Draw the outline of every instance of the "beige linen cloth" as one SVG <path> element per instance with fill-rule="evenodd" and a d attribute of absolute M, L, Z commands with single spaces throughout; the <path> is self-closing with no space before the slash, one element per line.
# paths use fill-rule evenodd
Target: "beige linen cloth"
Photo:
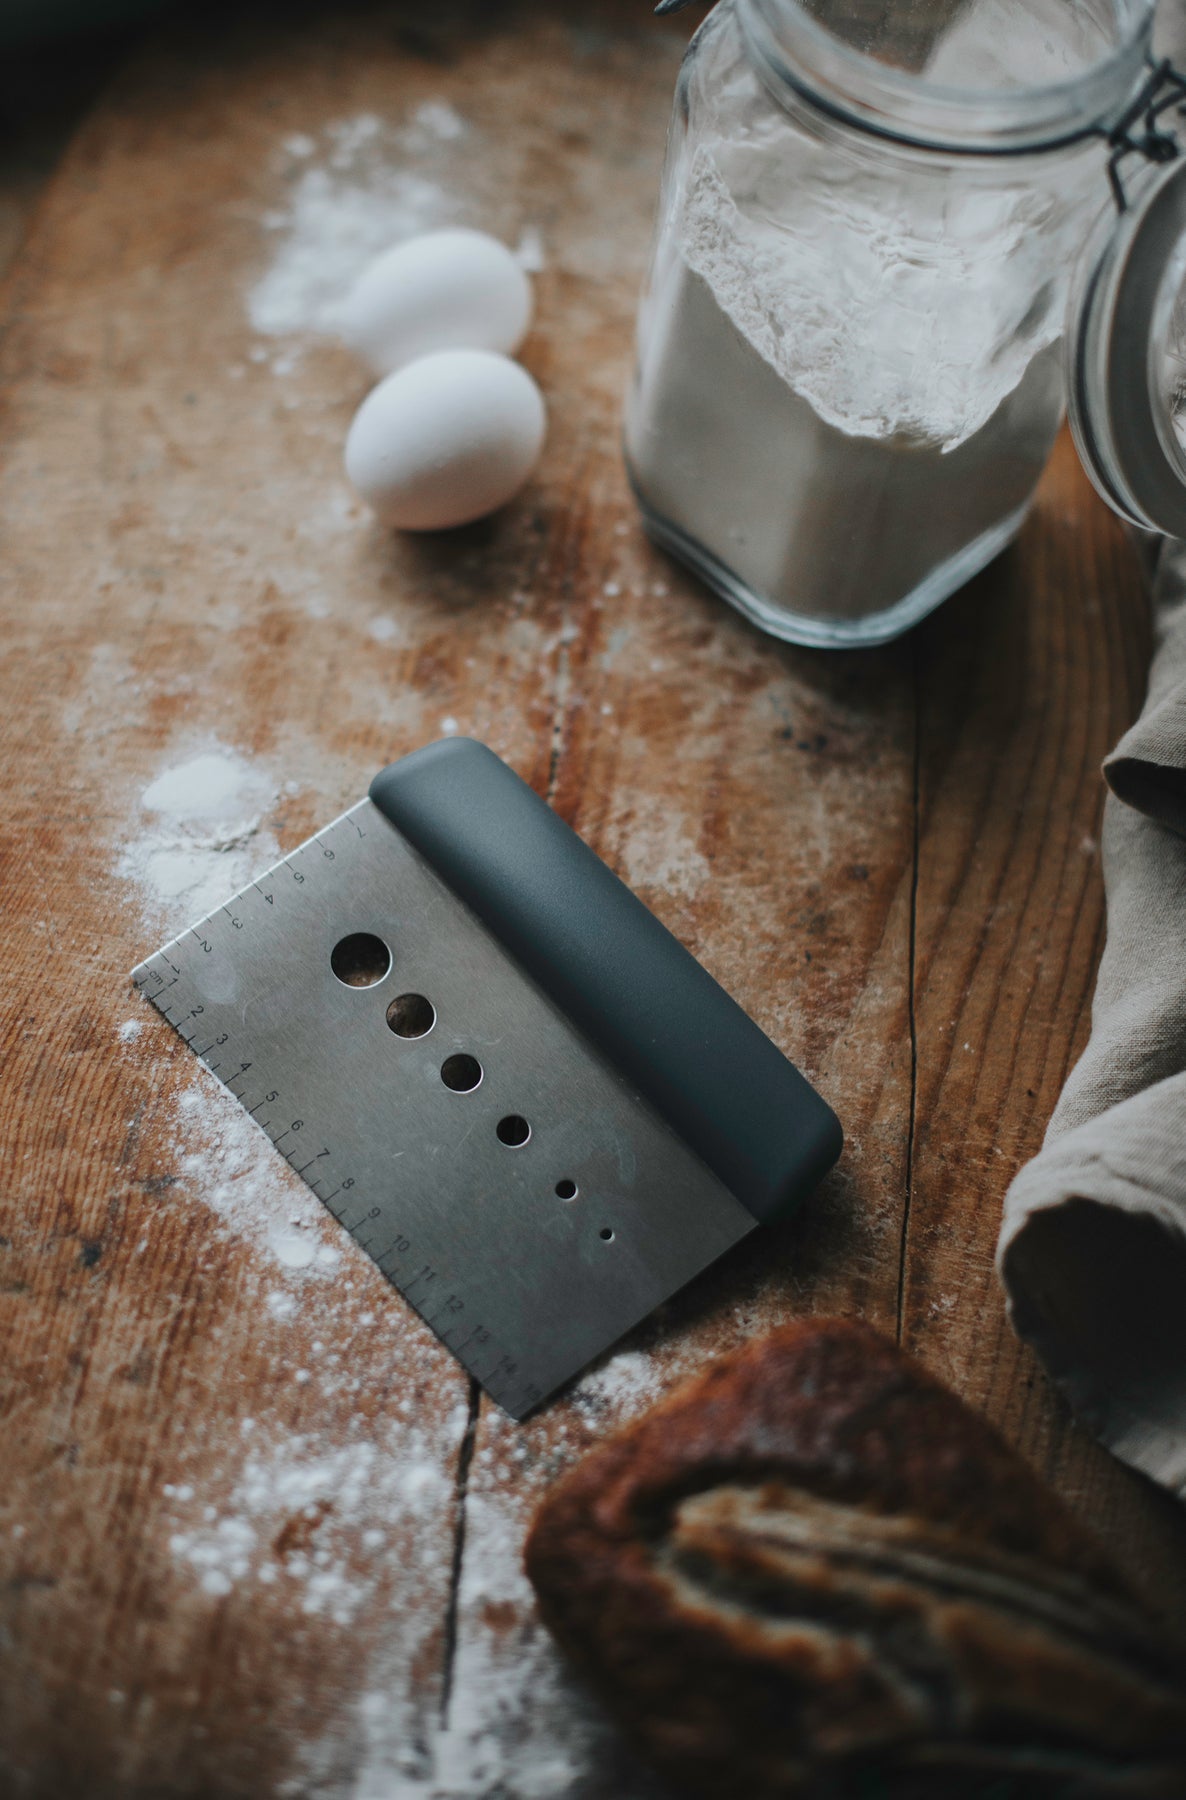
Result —
<path fill-rule="evenodd" d="M 1164 545 L 1154 570 L 1155 652 L 1144 711 L 1107 761 L 1102 859 L 1107 901 L 1107 938 L 1094 997 L 1090 1040 L 1063 1091 L 1039 1154 L 1016 1176 L 1007 1197 L 997 1259 L 1015 1329 L 1035 1347 L 1081 1417 L 1113 1453 L 1186 1499 L 1186 543 Z"/>

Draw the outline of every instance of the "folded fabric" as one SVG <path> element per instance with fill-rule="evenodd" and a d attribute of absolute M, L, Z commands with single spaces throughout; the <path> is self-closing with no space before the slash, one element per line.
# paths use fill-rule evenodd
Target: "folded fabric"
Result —
<path fill-rule="evenodd" d="M 1008 1193 L 997 1257 L 1015 1329 L 1035 1347 L 1077 1412 L 1113 1453 L 1186 1499 L 1186 544 L 1163 546 L 1154 573 L 1155 652 L 1144 711 L 1104 765 L 1110 791 L 1104 809 L 1102 860 L 1107 902 L 1107 938 L 1094 997 L 1090 1041 L 1065 1086 L 1039 1154 L 1018 1174 Z"/>

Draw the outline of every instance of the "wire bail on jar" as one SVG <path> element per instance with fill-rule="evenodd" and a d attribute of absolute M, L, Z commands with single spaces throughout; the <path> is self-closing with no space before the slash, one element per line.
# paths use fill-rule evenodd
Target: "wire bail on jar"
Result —
<path fill-rule="evenodd" d="M 762 629 L 786 641 L 830 649 L 886 642 L 917 622 L 991 560 L 1020 530 L 1065 410 L 1087 473 L 1112 509 L 1138 527 L 1186 539 L 1186 62 L 1151 49 L 1155 0 L 1110 0 L 1106 7 L 1059 4 L 1021 33 L 1004 32 L 991 0 L 721 0 L 692 39 L 683 61 L 624 436 L 629 472 L 648 533 Z"/>
<path fill-rule="evenodd" d="M 1108 165 L 1108 176 L 1118 213 L 1123 214 L 1129 206 L 1120 170 L 1121 163 L 1130 155 L 1139 154 L 1148 162 L 1162 164 L 1173 161 L 1180 152 L 1177 136 L 1159 127 L 1161 116 L 1174 109 L 1186 113 L 1186 76 L 1173 67 L 1168 58 L 1150 65 L 1149 76 L 1126 110 L 1109 130 L 1101 132 L 1111 149 Z M 1133 128 L 1139 120 L 1143 122 L 1143 130 L 1134 135 Z"/>

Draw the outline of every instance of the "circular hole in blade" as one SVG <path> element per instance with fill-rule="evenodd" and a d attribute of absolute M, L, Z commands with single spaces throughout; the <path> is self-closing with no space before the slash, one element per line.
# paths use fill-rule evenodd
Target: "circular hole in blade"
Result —
<path fill-rule="evenodd" d="M 599 1235 L 602 1240 L 608 1242 L 613 1240 L 615 1235 L 613 1229 L 608 1226 L 601 1228 Z"/>
<path fill-rule="evenodd" d="M 391 953 L 387 945 L 373 933 L 357 932 L 342 938 L 334 947 L 330 959 L 332 973 L 341 984 L 355 988 L 368 988 L 384 980 L 392 965 Z"/>
<path fill-rule="evenodd" d="M 450 1090 L 459 1093 L 466 1093 L 475 1090 L 481 1082 L 483 1074 L 482 1067 L 476 1058 L 466 1053 L 455 1053 L 447 1058 L 441 1068 L 441 1079 Z"/>
<path fill-rule="evenodd" d="M 554 1192 L 561 1200 L 570 1201 L 576 1197 L 578 1191 L 577 1184 L 569 1178 L 563 1178 L 556 1183 Z"/>
<path fill-rule="evenodd" d="M 496 1127 L 496 1134 L 500 1142 L 509 1147 L 520 1147 L 526 1144 L 531 1135 L 531 1128 L 527 1120 L 517 1113 L 501 1118 Z"/>
<path fill-rule="evenodd" d="M 386 1021 L 391 1031 L 400 1038 L 408 1040 L 423 1038 L 431 1031 L 436 1021 L 435 1009 L 426 997 L 417 993 L 407 993 L 396 997 L 387 1008 Z"/>

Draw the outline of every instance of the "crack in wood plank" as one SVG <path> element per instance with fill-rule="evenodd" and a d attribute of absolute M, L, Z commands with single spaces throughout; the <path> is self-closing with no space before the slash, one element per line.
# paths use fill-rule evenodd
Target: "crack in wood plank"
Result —
<path fill-rule="evenodd" d="M 466 1505 L 470 1469 L 474 1452 L 483 1392 L 472 1376 L 469 1383 L 467 1424 L 459 1447 L 455 1477 L 454 1502 L 454 1535 L 449 1587 L 445 1613 L 439 1717 L 442 1729 L 448 1728 L 458 1641 L 458 1607 L 466 1537 Z"/>
<path fill-rule="evenodd" d="M 917 934 L 921 844 L 921 716 L 918 642 L 916 637 L 911 644 L 911 680 L 913 725 L 911 886 L 909 908 L 907 967 L 907 1002 L 910 1060 L 907 1135 L 896 1310 L 896 1338 L 902 1342 L 912 1200 L 918 1088 L 918 1049 L 915 988 L 917 971 Z"/>

